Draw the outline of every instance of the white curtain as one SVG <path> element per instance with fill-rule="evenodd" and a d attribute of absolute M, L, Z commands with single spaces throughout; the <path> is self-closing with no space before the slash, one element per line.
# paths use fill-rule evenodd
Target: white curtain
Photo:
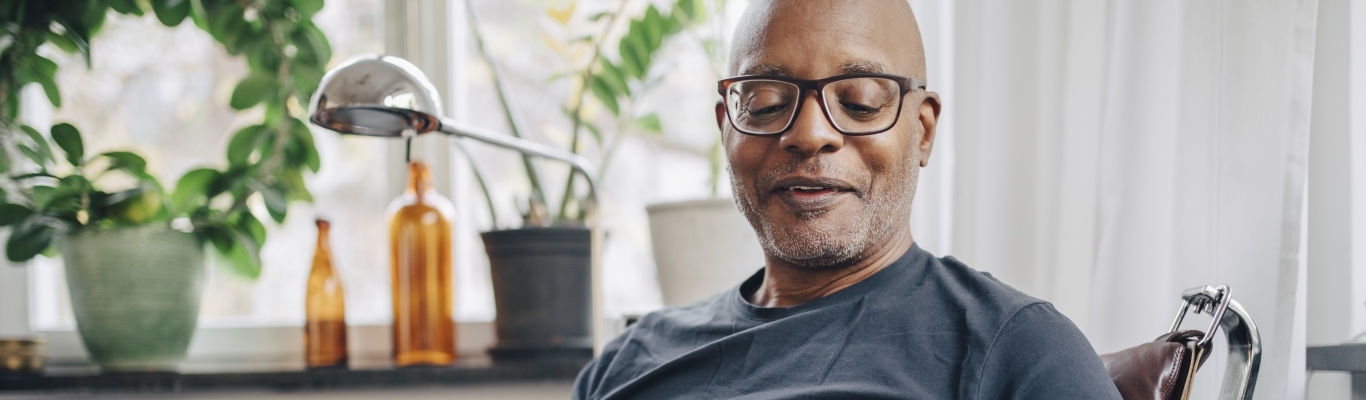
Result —
<path fill-rule="evenodd" d="M 1254 1 L 1010 1 L 967 0 L 954 2 L 954 98 L 946 105 L 956 111 L 952 254 L 1027 293 L 1051 301 L 1083 329 L 1099 352 L 1112 352 L 1148 341 L 1167 331 L 1185 288 L 1225 283 L 1259 324 L 1264 353 L 1256 399 L 1304 398 L 1304 266 L 1301 240 L 1313 80 L 1317 0 Z M 1224 366 L 1218 350 L 1197 384 L 1196 398 L 1214 398 Z M 1204 329 L 1209 318 L 1187 318 L 1189 329 Z"/>

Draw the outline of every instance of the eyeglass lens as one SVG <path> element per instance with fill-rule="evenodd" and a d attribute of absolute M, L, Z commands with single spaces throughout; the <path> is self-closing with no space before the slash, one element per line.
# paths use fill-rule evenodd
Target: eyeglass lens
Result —
<path fill-rule="evenodd" d="M 858 77 L 831 82 L 822 89 L 827 118 L 836 129 L 846 134 L 856 134 L 882 131 L 889 128 L 896 121 L 901 99 L 899 87 L 895 80 L 873 77 Z M 736 82 L 727 89 L 726 103 L 732 122 L 741 131 L 753 134 L 775 134 L 785 131 L 792 122 L 802 94 L 798 86 L 789 82 L 762 79 Z"/>

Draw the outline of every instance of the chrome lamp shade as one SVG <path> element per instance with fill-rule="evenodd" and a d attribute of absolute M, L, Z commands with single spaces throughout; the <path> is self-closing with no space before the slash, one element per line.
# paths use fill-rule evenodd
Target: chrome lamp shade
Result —
<path fill-rule="evenodd" d="M 433 131 L 439 128 L 442 107 L 438 92 L 417 67 L 398 57 L 369 55 L 351 59 L 328 72 L 323 78 L 311 102 L 310 120 L 316 125 L 342 133 L 387 137 L 409 136 Z"/>

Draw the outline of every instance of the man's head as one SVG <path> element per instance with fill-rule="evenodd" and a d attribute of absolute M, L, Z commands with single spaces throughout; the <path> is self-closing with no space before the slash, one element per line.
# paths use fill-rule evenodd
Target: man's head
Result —
<path fill-rule="evenodd" d="M 930 156 L 939 106 L 936 95 L 914 87 L 900 98 L 900 114 L 888 131 L 862 136 L 844 135 L 854 123 L 841 122 L 840 112 L 851 113 L 843 103 L 846 98 L 867 97 L 870 90 L 826 88 L 824 109 L 815 90 L 804 90 L 790 98 L 797 111 L 781 134 L 753 135 L 755 128 L 738 130 L 724 98 L 716 107 L 737 204 L 755 229 L 768 257 L 805 269 L 837 268 L 857 262 L 890 243 L 897 234 L 909 235 L 909 216 L 920 169 Z M 905 0 L 755 0 L 746 11 L 735 34 L 729 69 L 732 76 L 766 75 L 811 80 L 853 73 L 889 74 L 925 81 L 925 64 L 923 47 L 915 19 Z M 771 91 L 737 94 L 733 113 L 748 112 L 750 98 L 774 97 Z"/>

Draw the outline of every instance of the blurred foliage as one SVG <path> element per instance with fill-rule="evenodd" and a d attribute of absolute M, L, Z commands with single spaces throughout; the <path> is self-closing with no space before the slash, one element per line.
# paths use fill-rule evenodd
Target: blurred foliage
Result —
<path fill-rule="evenodd" d="M 231 269 L 246 278 L 259 276 L 261 266 L 259 251 L 265 240 L 265 229 L 248 204 L 261 203 L 270 219 L 283 223 L 291 201 L 312 201 L 302 177 L 305 170 L 317 172 L 321 161 L 302 115 L 331 58 L 331 47 L 311 19 L 323 6 L 323 0 L 19 0 L 0 4 L 0 123 L 0 169 L 10 175 L 0 195 L 0 225 L 14 227 L 5 251 L 10 260 L 22 261 L 52 250 L 54 236 L 70 230 L 186 221 L 196 235 L 225 255 Z M 264 107 L 263 121 L 235 132 L 228 145 L 226 168 L 197 168 L 180 177 L 169 194 L 146 170 L 146 160 L 131 152 L 110 152 L 86 157 L 80 133 L 68 123 L 54 126 L 47 137 L 35 129 L 18 124 L 20 89 L 29 84 L 39 84 L 54 108 L 62 105 L 55 79 L 56 63 L 38 54 L 38 48 L 48 42 L 67 52 L 80 53 L 89 67 L 91 56 L 90 41 L 109 12 L 141 16 L 152 13 L 165 26 L 176 26 L 187 20 L 211 35 L 230 54 L 245 57 L 251 73 L 235 86 L 229 105 L 237 110 Z M 132 179 L 134 187 L 110 192 L 101 190 L 103 179 L 120 175 Z M 31 163 L 10 162 L 17 152 Z M 63 157 L 57 159 L 53 144 L 62 150 Z M 60 176 L 55 170 L 71 171 Z"/>
<path fill-rule="evenodd" d="M 632 101 L 657 86 L 665 71 L 657 71 L 657 57 L 664 45 L 704 22 L 710 15 L 724 9 L 724 0 L 673 0 L 665 10 L 649 3 L 639 14 L 627 15 L 626 11 L 632 0 L 622 0 L 615 10 L 580 17 L 586 20 L 575 20 L 577 1 L 570 2 L 566 8 L 545 11 L 551 20 L 562 27 L 583 26 L 595 32 L 575 37 L 565 44 L 563 53 L 576 54 L 575 47 L 591 47 L 586 60 L 571 60 L 580 67 L 554 75 L 554 80 L 571 80 L 571 87 L 578 88 L 561 110 L 572 122 L 570 150 L 579 154 L 589 136 L 597 147 L 604 150 L 604 157 L 598 161 L 599 171 L 604 171 L 618 142 L 605 137 L 603 126 L 587 115 L 588 95 L 610 113 L 619 132 L 658 135 L 664 133 L 659 115 L 651 113 L 638 113 L 631 106 Z M 574 172 L 569 172 L 558 212 L 541 220 L 542 213 L 535 211 L 546 209 L 544 190 L 532 165 L 525 161 L 533 193 L 524 216 L 526 226 L 582 223 L 586 206 L 576 196 Z M 508 123 L 516 136 L 522 137 L 513 110 L 507 99 L 507 91 L 495 59 L 488 53 L 479 30 L 479 22 L 471 8 L 469 12 L 478 50 L 490 64 L 495 85 Z M 715 42 L 704 41 L 703 45 L 710 52 Z M 619 22 L 624 22 L 625 33 L 619 31 Z M 616 58 L 608 56 L 609 50 L 616 50 Z"/>

